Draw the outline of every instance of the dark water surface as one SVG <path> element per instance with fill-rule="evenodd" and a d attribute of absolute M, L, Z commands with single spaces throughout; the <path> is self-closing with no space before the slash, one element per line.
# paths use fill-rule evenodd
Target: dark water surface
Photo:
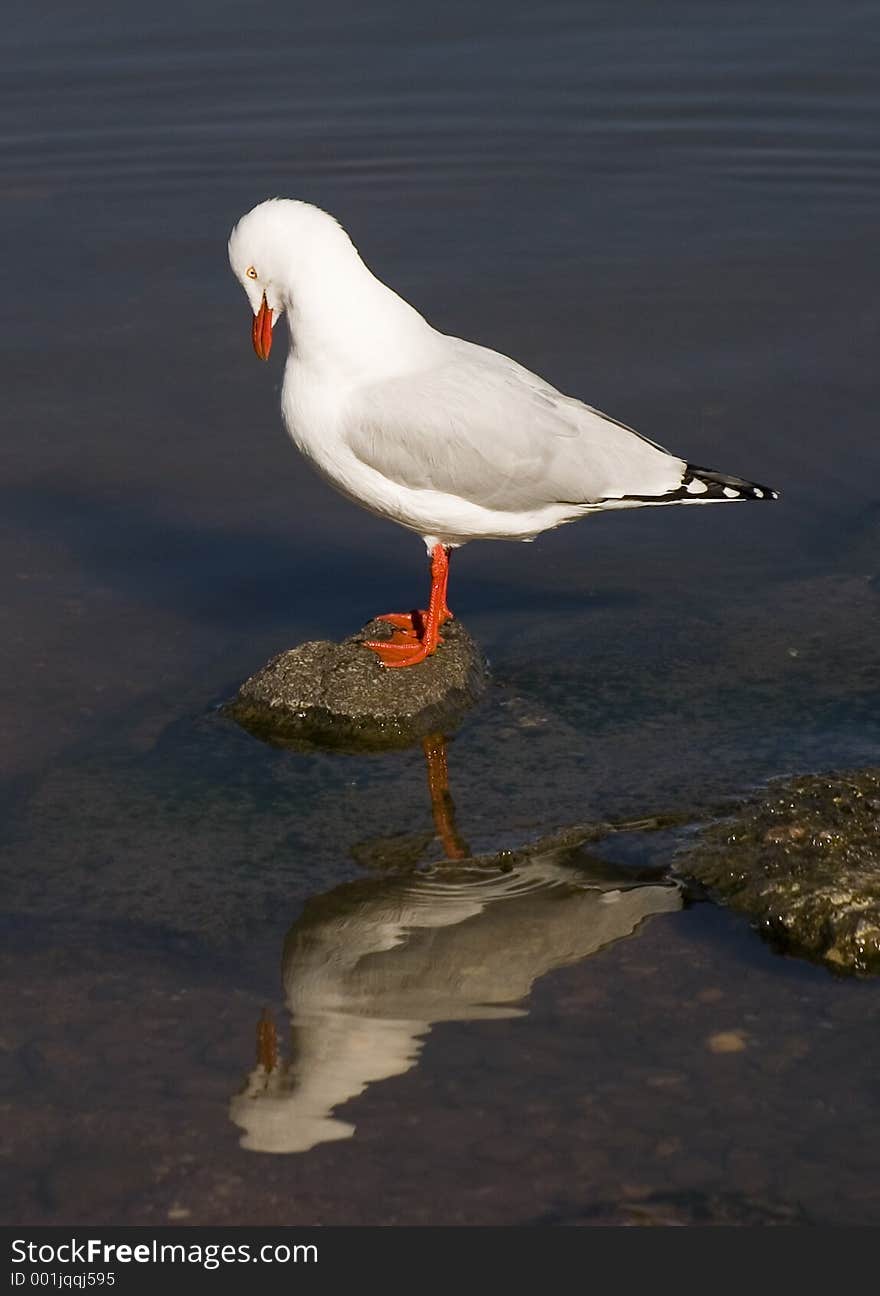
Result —
<path fill-rule="evenodd" d="M 272 751 L 221 719 L 215 706 L 272 653 L 304 638 L 342 636 L 385 607 L 416 602 L 426 574 L 419 540 L 356 510 L 313 477 L 284 438 L 277 407 L 284 346 L 262 367 L 250 352 L 248 308 L 225 263 L 228 228 L 245 209 L 274 192 L 317 202 L 341 218 L 371 266 L 441 327 L 499 348 L 691 459 L 780 487 L 778 507 L 644 511 L 588 520 L 525 546 L 474 544 L 455 557 L 452 604 L 491 657 L 495 691 L 448 746 L 458 834 L 474 852 L 525 846 L 566 825 L 665 812 L 701 812 L 778 774 L 880 761 L 877 648 L 876 213 L 880 184 L 877 6 L 869 3 L 402 3 L 41 3 L 7 16 L 2 103 L 3 563 L 4 1101 L 10 1222 L 571 1222 L 625 1218 L 880 1222 L 880 1001 L 875 983 L 847 981 L 770 951 L 738 918 L 661 885 L 671 840 L 637 835 L 620 855 L 625 885 L 602 854 L 534 852 L 503 878 L 416 867 L 441 858 L 420 750 L 362 758 Z"/>

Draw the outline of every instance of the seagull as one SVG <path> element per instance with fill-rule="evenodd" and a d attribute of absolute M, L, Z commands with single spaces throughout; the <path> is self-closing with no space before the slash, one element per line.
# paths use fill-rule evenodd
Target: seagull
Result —
<path fill-rule="evenodd" d="M 446 603 L 450 552 L 473 539 L 533 540 L 539 533 L 596 512 L 648 506 L 778 499 L 777 490 L 688 463 L 625 425 L 559 390 L 515 361 L 491 349 L 435 330 L 417 310 L 370 273 L 343 227 L 329 213 L 302 201 L 274 197 L 257 205 L 237 222 L 229 238 L 229 264 L 245 291 L 253 313 L 252 342 L 258 358 L 268 360 L 278 319 L 288 316 L 289 346 L 281 399 L 284 422 L 295 445 L 339 492 L 373 512 L 421 535 L 430 555 L 431 588 L 427 609 L 378 617 L 392 626 L 390 638 L 364 641 L 386 668 L 410 667 L 426 660 L 442 642 L 441 626 L 453 616 Z"/>

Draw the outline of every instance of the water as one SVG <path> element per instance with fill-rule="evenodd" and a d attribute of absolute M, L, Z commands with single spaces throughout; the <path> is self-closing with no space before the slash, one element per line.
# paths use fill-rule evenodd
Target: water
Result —
<path fill-rule="evenodd" d="M 21 6 L 5 25 L 1 192 L 7 288 L 0 303 L 4 405 L 3 781 L 6 815 L 4 963 L 12 1179 L 6 1217 L 17 1222 L 522 1222 L 616 1218 L 622 1210 L 877 1223 L 877 990 L 773 954 L 734 916 L 699 903 L 680 910 L 657 880 L 666 847 L 646 837 L 628 853 L 622 904 L 654 916 L 594 941 L 595 877 L 583 852 L 561 864 L 566 877 L 486 900 L 480 880 L 431 881 L 440 849 L 419 750 L 364 758 L 278 753 L 229 726 L 214 709 L 245 675 L 286 644 L 349 632 L 379 608 L 416 601 L 425 573 L 417 540 L 352 508 L 311 475 L 284 438 L 277 410 L 283 346 L 265 368 L 252 358 L 246 302 L 224 264 L 227 229 L 253 203 L 274 192 L 316 201 L 343 220 L 370 265 L 442 328 L 496 346 L 691 459 L 779 486 L 785 500 L 772 508 L 657 510 L 588 520 L 526 546 L 472 545 L 455 558 L 451 603 L 491 655 L 496 690 L 448 746 L 457 831 L 474 852 L 523 848 L 570 824 L 663 812 L 698 813 L 776 774 L 878 761 L 876 634 L 877 452 L 873 426 L 878 23 L 871 4 L 589 5 L 408 4 L 210 4 Z M 383 1042 L 367 1067 L 330 1066 L 342 1093 L 333 1138 L 282 1156 L 240 1146 L 262 1119 L 280 1142 L 306 1142 L 287 1105 L 242 1107 L 254 1087 L 296 1097 L 294 1063 L 339 1041 L 338 1022 Z M 274 1025 L 280 1069 L 261 1077 L 253 1045 L 260 1019 L 264 1070 Z"/>

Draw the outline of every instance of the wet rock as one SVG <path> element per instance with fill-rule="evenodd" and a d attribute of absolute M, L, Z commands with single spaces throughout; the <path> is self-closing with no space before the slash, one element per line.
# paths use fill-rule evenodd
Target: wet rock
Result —
<path fill-rule="evenodd" d="M 704 885 L 712 896 L 749 915 L 761 931 L 784 949 L 822 962 L 837 971 L 863 974 L 880 972 L 880 770 L 870 769 L 848 773 L 803 777 L 771 783 L 764 798 L 745 804 L 733 816 L 702 831 L 693 845 L 677 858 L 677 872 Z"/>
<path fill-rule="evenodd" d="M 287 746 L 324 747 L 358 751 L 408 745 L 433 731 L 450 729 L 483 693 L 488 679 L 485 662 L 473 639 L 458 621 L 449 622 L 443 629 L 443 642 L 434 655 L 418 665 L 399 669 L 385 668 L 374 654 L 363 646 L 364 639 L 390 637 L 391 629 L 385 622 L 373 621 L 341 643 L 325 641 L 309 642 L 281 653 L 243 684 L 235 701 L 225 709 L 241 725 L 265 740 Z"/>

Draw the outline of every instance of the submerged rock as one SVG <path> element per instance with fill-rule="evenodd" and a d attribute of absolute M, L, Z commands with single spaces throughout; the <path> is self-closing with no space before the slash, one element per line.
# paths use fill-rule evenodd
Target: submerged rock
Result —
<path fill-rule="evenodd" d="M 332 747 L 345 750 L 366 750 L 408 745 L 433 731 L 449 728 L 479 699 L 487 683 L 486 663 L 472 638 L 458 621 L 449 622 L 443 629 L 443 642 L 435 654 L 416 666 L 396 669 L 384 667 L 374 653 L 362 646 L 365 639 L 390 637 L 391 629 L 385 622 L 373 621 L 341 643 L 325 641 L 308 642 L 279 654 L 243 684 L 237 697 L 225 710 L 240 724 L 263 739 L 280 745 Z"/>
<path fill-rule="evenodd" d="M 712 896 L 749 915 L 763 933 L 788 951 L 815 959 L 840 972 L 880 973 L 880 770 L 869 769 L 842 774 L 805 776 L 771 783 L 764 797 L 744 805 L 731 817 L 704 829 L 690 848 L 678 856 L 676 867 L 679 874 L 700 882 Z"/>

